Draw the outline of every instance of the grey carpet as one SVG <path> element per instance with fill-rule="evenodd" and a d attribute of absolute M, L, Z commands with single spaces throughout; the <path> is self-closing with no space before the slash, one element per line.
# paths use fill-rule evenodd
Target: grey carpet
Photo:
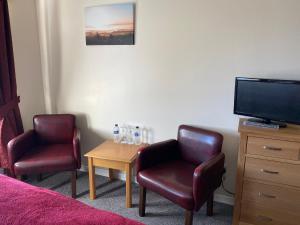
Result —
<path fill-rule="evenodd" d="M 94 207 L 116 213 L 125 217 L 140 221 L 148 225 L 184 225 L 184 210 L 167 200 L 154 193 L 150 192 L 147 193 L 146 212 L 146 217 L 142 218 L 138 216 L 138 186 L 134 184 L 133 187 L 133 207 L 130 209 L 125 208 L 125 183 L 122 181 L 115 181 L 109 182 L 108 178 L 100 176 L 96 176 L 97 199 L 93 201 L 89 199 L 89 194 L 88 177 L 87 173 L 81 172 L 80 171 L 77 182 L 77 192 L 78 196 L 77 200 Z M 214 217 L 208 217 L 205 215 L 206 209 L 205 204 L 201 210 L 194 215 L 194 225 L 230 225 L 232 221 L 232 207 L 221 203 L 214 203 Z M 65 195 L 70 195 L 69 173 L 61 173 L 53 175 L 45 175 L 41 182 L 36 181 L 35 177 L 30 177 L 24 181 L 33 185 L 47 188 L 61 193 Z"/>

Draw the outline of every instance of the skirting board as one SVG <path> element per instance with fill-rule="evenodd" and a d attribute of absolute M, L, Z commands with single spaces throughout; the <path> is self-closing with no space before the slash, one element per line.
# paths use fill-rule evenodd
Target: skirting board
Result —
<path fill-rule="evenodd" d="M 222 194 L 215 194 L 214 197 L 214 201 L 221 203 L 222 203 L 233 206 L 234 204 L 234 199 L 233 197 Z M 95 171 L 96 174 L 102 176 L 108 177 L 108 170 L 106 169 L 96 168 Z M 116 172 L 118 173 L 114 173 L 114 177 L 123 181 L 127 180 L 126 179 L 126 177 L 124 173 L 122 172 Z M 83 164 L 80 170 L 84 172 L 86 172 L 88 171 L 88 167 L 84 165 Z M 134 179 L 135 183 L 137 183 L 136 179 Z"/>

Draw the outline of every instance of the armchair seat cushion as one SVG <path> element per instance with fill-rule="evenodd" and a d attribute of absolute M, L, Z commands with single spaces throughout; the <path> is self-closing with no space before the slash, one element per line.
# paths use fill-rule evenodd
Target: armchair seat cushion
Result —
<path fill-rule="evenodd" d="M 42 145 L 38 146 L 24 154 L 14 165 L 14 170 L 16 175 L 28 174 L 32 174 L 52 172 L 61 171 L 72 170 L 76 169 L 76 164 L 75 160 L 73 156 L 73 144 L 54 144 L 52 145 Z"/>
<path fill-rule="evenodd" d="M 137 179 L 140 185 L 161 195 L 173 202 L 188 210 L 194 210 L 193 187 L 193 176 L 196 166 L 190 163 L 186 162 L 182 160 L 173 160 L 168 162 L 151 167 L 151 168 L 140 171 L 137 175 Z"/>

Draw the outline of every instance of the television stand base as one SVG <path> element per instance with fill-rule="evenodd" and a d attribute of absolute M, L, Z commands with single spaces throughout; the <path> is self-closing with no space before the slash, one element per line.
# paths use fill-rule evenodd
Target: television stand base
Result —
<path fill-rule="evenodd" d="M 244 121 L 243 124 L 243 125 L 247 126 L 251 126 L 264 128 L 275 129 L 284 128 L 288 126 L 286 125 L 288 124 L 275 121 L 259 119 L 250 118 L 250 119 Z"/>

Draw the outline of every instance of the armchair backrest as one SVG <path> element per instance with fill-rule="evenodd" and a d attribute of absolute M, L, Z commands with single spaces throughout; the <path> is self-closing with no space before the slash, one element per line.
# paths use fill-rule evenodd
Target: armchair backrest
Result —
<path fill-rule="evenodd" d="M 36 133 L 38 140 L 41 144 L 61 144 L 72 143 L 73 135 L 74 135 L 75 123 L 75 116 L 70 114 L 56 114 L 52 115 L 36 115 L 33 119 L 34 129 Z"/>
<path fill-rule="evenodd" d="M 185 160 L 194 164 L 198 165 L 205 161 L 209 160 L 219 153 L 221 151 L 223 140 L 223 136 L 216 132 L 186 125 L 182 125 L 179 127 L 178 134 L 179 150 L 181 154 L 181 158 Z"/>

